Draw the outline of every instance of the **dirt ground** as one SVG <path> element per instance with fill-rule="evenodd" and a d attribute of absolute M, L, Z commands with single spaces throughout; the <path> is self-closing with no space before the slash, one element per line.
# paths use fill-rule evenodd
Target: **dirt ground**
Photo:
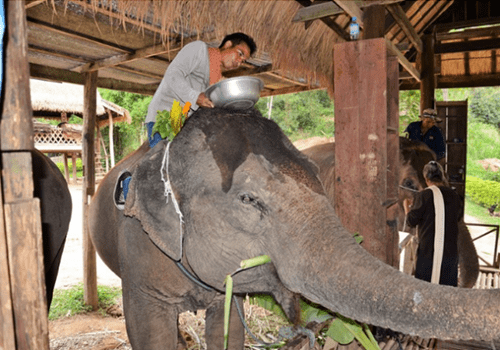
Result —
<path fill-rule="evenodd" d="M 97 313 L 92 313 L 67 317 L 54 321 L 49 321 L 50 350 L 100 350 L 115 349 L 126 350 L 131 349 L 127 336 L 125 326 L 125 321 L 119 305 L 109 310 L 109 314 L 104 315 Z M 56 289 L 66 288 L 83 281 L 82 225 L 82 209 L 81 186 L 72 186 L 70 188 L 73 200 L 73 213 L 66 244 L 56 285 Z M 180 314 L 180 323 L 181 331 L 186 339 L 190 349 L 201 349 L 204 341 L 203 336 L 204 320 L 203 313 L 199 311 L 198 315 L 191 313 Z M 99 285 L 121 286 L 120 280 L 97 256 L 97 276 Z M 479 255 L 490 263 L 493 257 L 494 235 L 488 235 L 475 242 Z M 254 308 L 246 312 L 261 319 L 266 317 L 265 311 L 255 306 L 246 305 L 246 307 Z M 471 227 L 472 236 L 477 237 L 488 230 L 483 227 Z M 478 223 L 473 217 L 466 217 L 466 223 Z"/>

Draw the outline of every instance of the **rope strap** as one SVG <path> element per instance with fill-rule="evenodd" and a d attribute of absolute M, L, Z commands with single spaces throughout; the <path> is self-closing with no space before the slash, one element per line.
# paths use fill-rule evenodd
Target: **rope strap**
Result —
<path fill-rule="evenodd" d="M 165 191 L 164 189 L 164 194 L 166 198 L 167 205 L 169 201 L 169 196 L 171 196 L 176 212 L 179 216 L 180 232 L 180 251 L 179 260 L 182 259 L 183 253 L 183 222 L 184 224 L 183 215 L 173 192 L 169 178 L 169 174 L 168 170 L 169 164 L 169 149 L 172 142 L 168 142 L 165 151 L 162 163 L 161 172 L 161 178 L 164 183 Z M 164 174 L 166 174 L 166 179 L 164 175 Z"/>
<path fill-rule="evenodd" d="M 428 187 L 432 190 L 433 194 L 434 205 L 435 211 L 435 230 L 434 247 L 433 264 L 431 282 L 435 284 L 439 284 L 443 254 L 444 246 L 445 224 L 444 199 L 441 192 L 438 187 L 434 186 Z"/>

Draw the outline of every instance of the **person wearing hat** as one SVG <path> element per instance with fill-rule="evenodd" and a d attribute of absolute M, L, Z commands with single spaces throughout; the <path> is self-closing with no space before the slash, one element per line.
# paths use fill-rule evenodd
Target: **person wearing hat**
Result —
<path fill-rule="evenodd" d="M 422 121 L 413 122 L 409 124 L 405 130 L 410 140 L 420 141 L 425 143 L 429 148 L 433 150 L 437 157 L 437 161 L 443 166 L 444 166 L 446 151 L 446 146 L 442 131 L 434 124 L 441 122 L 441 118 L 437 117 L 437 113 L 435 109 L 428 108 L 424 110 L 420 117 Z"/>

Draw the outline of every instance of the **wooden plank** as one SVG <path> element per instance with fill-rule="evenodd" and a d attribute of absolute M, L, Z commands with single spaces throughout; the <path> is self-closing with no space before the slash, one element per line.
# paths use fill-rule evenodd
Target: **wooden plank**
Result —
<path fill-rule="evenodd" d="M 3 184 L 4 198 L 5 202 L 10 202 L 32 198 L 34 189 L 32 178 L 32 165 L 31 154 L 28 152 L 14 152 L 10 153 L 2 153 L 3 171 Z"/>
<path fill-rule="evenodd" d="M 0 281 L 2 281 L 0 284 L 0 349 L 15 349 L 15 340 L 13 311 L 13 307 L 11 297 L 11 283 L 9 271 L 10 271 L 8 257 L 7 240 L 4 217 L 4 208 L 3 204 L 2 191 L 0 191 Z M 0 172 L 0 186 L 2 183 L 2 177 Z"/>
<path fill-rule="evenodd" d="M 390 54 L 396 55 L 400 64 L 419 82 L 421 81 L 421 73 L 414 67 L 412 63 L 407 60 L 406 58 L 397 48 L 390 40 L 386 39 L 386 41 L 387 49 L 392 53 Z"/>
<path fill-rule="evenodd" d="M 84 75 L 79 73 L 56 68 L 43 66 L 35 64 L 30 64 L 30 75 L 34 78 L 44 79 L 83 85 L 84 83 Z M 109 78 L 98 78 L 97 83 L 97 87 L 122 91 L 147 95 L 154 95 L 159 83 L 144 85 L 139 83 L 123 81 Z"/>
<path fill-rule="evenodd" d="M 12 203 L 5 203 L 4 207 L 10 270 L 10 278 L 12 285 L 13 308 L 15 316 L 16 344 L 18 349 L 49 349 L 48 325 L 44 275 L 40 204 L 38 198 L 33 198 L 29 200 L 22 200 Z"/>
<path fill-rule="evenodd" d="M 435 52 L 437 54 L 442 54 L 457 53 L 468 52 L 481 51 L 492 50 L 496 50 L 500 49 L 500 38 L 494 38 L 492 39 L 488 39 L 468 41 L 457 42 L 447 43 L 440 43 L 436 45 Z"/>
<path fill-rule="evenodd" d="M 440 33 L 436 33 L 436 40 L 439 41 L 467 39 L 486 37 L 495 37 L 500 36 L 500 26 L 495 26 L 493 27 L 469 29 L 460 31 L 456 31 L 449 33 L 450 32 Z"/>
<path fill-rule="evenodd" d="M 415 29 L 406 15 L 406 14 L 398 3 L 386 6 L 386 8 L 391 15 L 405 33 L 409 39 L 414 45 L 418 52 L 422 52 L 423 43 Z"/>
<path fill-rule="evenodd" d="M 292 22 L 303 22 L 341 14 L 345 11 L 344 9 L 333 2 L 324 2 L 326 3 L 317 4 L 305 7 L 298 10 L 296 14 L 292 20 Z M 380 1 L 376 0 L 374 1 L 345 1 L 355 3 L 360 8 L 362 8 L 374 5 L 384 5 L 402 2 L 402 0 L 384 0 Z"/>
<path fill-rule="evenodd" d="M 359 24 L 360 28 L 364 28 L 363 16 L 363 12 L 357 4 L 353 1 L 338 0 L 334 0 L 335 3 L 340 7 L 352 18 L 352 17 L 356 17 L 357 19 L 357 23 Z"/>
<path fill-rule="evenodd" d="M 29 68 L 27 59 L 25 59 L 27 47 L 27 32 L 23 1 L 14 1 L 6 3 L 6 19 L 7 29 L 5 33 L 5 53 L 4 86 L 8 88 L 3 88 L 3 102 L 2 119 L 0 137 L 0 144 L 2 151 L 11 150 L 25 150 L 34 148 L 33 137 L 31 103 L 29 84 Z"/>
<path fill-rule="evenodd" d="M 393 56 L 388 56 L 387 61 L 387 156 L 387 173 L 386 198 L 398 198 L 399 190 L 399 117 L 399 66 L 397 58 Z M 388 239 L 388 245 L 386 261 L 399 270 L 399 237 L 398 226 L 399 206 L 395 205 L 386 209 L 386 220 L 387 224 L 386 229 L 386 236 Z M 389 132 L 394 129 L 397 132 Z"/>
<path fill-rule="evenodd" d="M 349 41 L 350 39 L 348 34 L 336 21 L 331 18 L 327 16 L 328 17 L 317 18 L 320 20 L 330 28 L 338 35 L 341 40 L 345 41 Z M 298 2 L 305 8 L 308 8 L 312 6 L 313 2 L 310 0 L 295 0 Z M 306 29 L 308 28 L 308 24 L 306 22 Z M 299 11 L 301 10 L 303 9 L 299 9 Z"/>
<path fill-rule="evenodd" d="M 83 227 L 82 231 L 83 237 L 84 273 L 84 300 L 86 304 L 91 306 L 95 311 L 98 305 L 97 290 L 96 259 L 96 251 L 90 239 L 87 223 L 88 219 L 88 207 L 95 190 L 95 129 L 96 119 L 95 115 L 96 107 L 97 71 L 85 73 L 84 96 L 84 114 L 83 149 L 82 156 L 84 167 L 84 178 L 82 194 L 83 220 L 82 218 Z"/>

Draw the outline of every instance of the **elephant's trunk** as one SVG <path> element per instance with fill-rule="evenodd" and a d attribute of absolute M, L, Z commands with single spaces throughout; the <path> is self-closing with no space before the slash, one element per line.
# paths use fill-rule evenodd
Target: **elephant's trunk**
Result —
<path fill-rule="evenodd" d="M 407 334 L 442 339 L 466 339 L 485 340 L 500 339 L 500 290 L 473 290 L 454 287 L 436 285 L 416 279 L 400 272 L 372 256 L 354 241 L 351 234 L 344 229 L 333 214 L 328 218 L 324 218 L 311 228 L 317 232 L 306 234 L 302 232 L 282 243 L 274 261 L 281 279 L 287 288 L 331 310 L 358 321 L 387 328 Z M 323 239 L 319 239 L 318 229 L 324 232 L 325 221 L 329 221 L 334 233 L 323 234 Z"/>

